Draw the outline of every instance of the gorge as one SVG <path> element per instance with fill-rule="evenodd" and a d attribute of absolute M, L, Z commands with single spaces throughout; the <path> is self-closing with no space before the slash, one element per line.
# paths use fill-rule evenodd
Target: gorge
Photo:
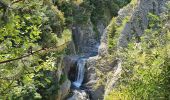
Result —
<path fill-rule="evenodd" d="M 0 100 L 137 100 L 169 100 L 170 98 L 170 49 L 170 0 L 0 0 Z"/>

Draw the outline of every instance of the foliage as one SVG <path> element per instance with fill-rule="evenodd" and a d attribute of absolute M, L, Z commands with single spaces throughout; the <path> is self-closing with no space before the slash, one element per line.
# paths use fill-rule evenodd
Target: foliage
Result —
<path fill-rule="evenodd" d="M 73 12 L 74 4 L 65 0 L 66 1 L 62 0 L 64 1 L 57 0 L 56 3 L 57 6 L 58 4 L 58 8 L 63 12 L 64 12 L 65 20 L 66 25 L 71 26 L 73 22 Z"/>
<path fill-rule="evenodd" d="M 119 9 L 130 2 L 130 0 L 120 0 L 122 1 L 116 0 L 117 1 L 113 0 L 70 0 L 72 1 L 64 0 L 56 0 L 56 3 L 61 11 L 65 13 L 64 14 L 66 18 L 66 23 L 71 24 L 82 24 L 80 23 L 86 24 L 88 20 L 91 20 L 96 26 L 96 22 L 98 22 L 100 20 L 106 20 L 108 16 L 105 15 L 105 12 L 108 10 L 111 15 L 111 17 L 114 16 L 116 16 Z"/>
<path fill-rule="evenodd" d="M 130 2 L 132 0 L 90 0 L 91 4 L 92 4 L 94 9 L 93 10 L 92 14 L 91 19 L 94 24 L 97 24 L 95 23 L 99 20 L 107 21 L 105 18 L 106 15 L 105 14 L 107 11 L 108 8 L 110 15 L 111 13 L 111 17 L 119 15 L 118 14 L 118 10 Z M 107 18 L 109 17 L 108 15 Z"/>

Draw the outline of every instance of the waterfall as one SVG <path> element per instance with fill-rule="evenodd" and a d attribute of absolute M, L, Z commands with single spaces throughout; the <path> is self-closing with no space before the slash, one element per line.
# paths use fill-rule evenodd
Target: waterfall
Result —
<path fill-rule="evenodd" d="M 86 59 L 84 58 L 82 58 L 78 60 L 77 63 L 77 67 L 78 71 L 76 80 L 77 81 L 73 82 L 73 85 L 77 87 L 78 89 L 80 87 L 83 81 L 84 77 L 85 69 Z"/>

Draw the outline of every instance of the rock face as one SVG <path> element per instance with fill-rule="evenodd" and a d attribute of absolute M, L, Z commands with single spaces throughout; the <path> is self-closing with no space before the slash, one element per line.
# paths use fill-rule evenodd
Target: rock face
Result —
<path fill-rule="evenodd" d="M 75 70 L 76 66 L 75 68 L 76 64 L 76 63 L 79 58 L 79 56 L 74 56 L 76 55 L 72 56 L 68 56 L 64 57 L 63 63 L 64 61 L 63 65 L 64 63 L 64 72 L 68 77 L 68 78 L 72 80 L 72 78 L 73 80 L 75 75 L 76 71 L 75 73 L 76 69 Z M 73 74 L 73 75 L 72 76 L 72 74 Z"/>
<path fill-rule="evenodd" d="M 107 81 L 106 83 L 107 85 L 106 84 L 105 89 L 104 96 L 105 96 L 109 94 L 110 91 L 111 93 L 111 91 L 114 87 L 115 86 L 117 81 L 120 77 L 122 69 L 121 62 L 122 61 L 117 61 L 117 63 L 115 67 L 115 69 L 112 73 L 111 71 L 112 75 L 111 73 L 110 76 L 107 77 Z"/>
<path fill-rule="evenodd" d="M 96 34 L 93 29 L 93 26 L 90 20 L 85 24 L 87 25 L 77 25 L 73 26 L 72 30 L 73 34 L 73 39 L 75 44 L 76 50 L 78 53 L 86 53 L 98 51 L 97 50 L 96 46 L 98 42 L 96 39 Z"/>
<path fill-rule="evenodd" d="M 58 94 L 56 100 L 62 100 L 66 98 L 69 93 L 71 85 L 71 82 L 67 79 L 60 87 L 59 92 L 58 90 Z"/>
<path fill-rule="evenodd" d="M 109 64 L 113 61 L 111 61 L 107 59 L 107 55 L 103 56 L 104 57 L 97 55 L 97 56 L 91 57 L 88 59 L 87 64 L 87 68 L 85 76 L 86 77 L 84 81 L 85 81 L 85 84 L 83 86 L 87 88 L 88 92 L 90 95 L 91 100 L 102 100 L 104 99 L 105 89 L 105 85 L 107 84 L 100 83 L 100 80 L 104 79 L 104 76 L 108 76 L 106 75 L 110 72 L 114 72 L 114 64 L 113 66 Z"/>
<path fill-rule="evenodd" d="M 131 16 L 129 12 L 128 14 L 127 12 L 126 14 L 127 8 L 130 10 L 132 9 L 128 7 L 125 8 L 121 10 L 120 9 L 119 15 L 122 16 L 129 16 L 129 15 L 132 17 L 130 17 L 130 21 L 127 23 L 126 24 L 122 32 L 120 37 L 118 46 L 123 47 L 125 47 L 127 45 L 129 38 L 130 40 L 133 34 L 136 38 L 137 38 L 141 36 L 144 32 L 144 31 L 148 26 L 149 21 L 148 19 L 148 15 L 149 13 L 153 13 L 159 15 L 162 11 L 163 9 L 162 8 L 165 4 L 166 1 L 169 1 L 167 0 L 138 0 L 137 6 L 136 6 L 134 11 L 132 12 L 131 12 Z M 138 42 L 141 40 L 136 41 Z"/>
<path fill-rule="evenodd" d="M 55 84 L 59 86 L 57 90 L 57 94 L 53 94 L 55 95 L 51 97 L 54 98 L 50 100 L 53 100 L 55 98 L 57 100 L 64 100 L 62 99 L 66 98 L 70 91 L 71 83 L 71 82 L 67 77 L 63 78 L 62 75 L 67 75 L 66 72 L 67 74 L 67 69 L 68 71 L 70 67 L 68 68 L 66 68 L 63 64 L 63 57 L 58 57 L 56 61 L 56 65 L 58 69 L 55 73 L 56 79 L 57 84 Z M 61 83 L 61 80 L 63 80 L 65 81 Z M 70 61 L 71 64 L 73 61 Z M 65 57 L 64 59 L 66 59 Z"/>
<path fill-rule="evenodd" d="M 126 16 L 130 17 L 130 20 L 126 23 L 125 24 L 121 33 L 119 39 L 118 47 L 126 47 L 128 43 L 128 39 L 129 41 L 132 37 L 136 37 L 137 38 L 141 36 L 144 32 L 144 30 L 148 28 L 149 18 L 148 20 L 148 15 L 149 13 L 153 13 L 157 15 L 160 15 L 163 10 L 163 6 L 164 7 L 166 2 L 170 0 L 138 0 L 136 7 L 134 5 L 130 4 L 125 7 L 119 11 L 119 16 L 117 18 L 117 23 L 118 25 L 122 25 L 122 21 Z M 116 83 L 117 80 L 121 73 L 121 64 L 120 60 L 117 65 L 116 68 L 117 68 L 115 72 L 109 76 L 106 84 L 108 85 L 105 88 L 105 95 L 107 95 L 109 93 Z M 141 41 L 137 39 L 136 43 Z"/>

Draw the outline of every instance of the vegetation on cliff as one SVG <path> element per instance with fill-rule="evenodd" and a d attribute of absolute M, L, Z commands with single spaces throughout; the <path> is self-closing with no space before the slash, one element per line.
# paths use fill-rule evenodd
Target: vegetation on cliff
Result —
<path fill-rule="evenodd" d="M 169 90 L 169 77 L 170 69 L 169 71 L 170 65 L 170 56 L 169 52 L 170 48 L 169 42 L 170 38 L 170 33 L 168 20 L 169 12 L 169 3 L 167 3 L 166 8 L 167 8 L 167 12 L 165 12 L 159 16 L 155 15 L 151 13 L 148 14 L 149 22 L 148 28 L 145 31 L 142 37 L 138 38 L 132 38 L 129 43 L 127 48 L 124 48 L 120 49 L 118 56 L 123 59 L 122 60 L 122 67 L 123 65 L 122 71 L 122 75 L 114 89 L 105 99 L 108 100 L 114 100 L 113 98 L 115 98 L 115 100 L 120 99 L 122 100 L 141 99 L 145 100 L 152 99 L 163 99 L 165 100 L 170 98 L 169 95 L 170 91 Z M 141 41 L 139 42 L 135 42 L 139 40 Z"/>

